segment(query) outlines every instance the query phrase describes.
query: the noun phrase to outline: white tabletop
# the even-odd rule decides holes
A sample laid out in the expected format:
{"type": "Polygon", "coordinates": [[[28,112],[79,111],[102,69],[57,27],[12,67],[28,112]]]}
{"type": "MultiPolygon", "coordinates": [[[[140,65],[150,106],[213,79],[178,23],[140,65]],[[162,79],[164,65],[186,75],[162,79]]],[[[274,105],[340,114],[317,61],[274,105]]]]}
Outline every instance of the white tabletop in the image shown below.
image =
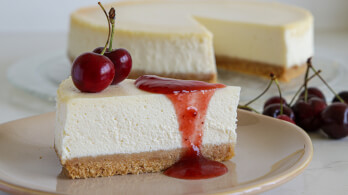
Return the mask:
{"type": "MultiPolygon", "coordinates": [[[[0,53],[0,88],[2,92],[0,94],[0,123],[47,112],[54,111],[55,107],[54,103],[47,102],[41,99],[28,94],[12,86],[7,80],[6,75],[6,71],[9,66],[18,60],[49,51],[62,50],[66,48],[66,34],[40,33],[25,34],[7,33],[0,33],[1,52],[0,53]]],[[[307,169],[299,176],[287,183],[275,189],[269,191],[263,194],[271,195],[280,194],[284,195],[291,194],[315,194],[319,195],[323,194],[347,194],[348,190],[348,157],[347,153],[348,145],[348,138],[341,140],[332,140],[326,139],[321,136],[311,135],[314,147],[314,155],[313,160],[307,169]]],[[[342,31],[340,32],[316,32],[316,54],[331,58],[341,62],[348,66],[348,31],[342,31]]],[[[0,191],[0,195],[7,194],[0,191]]],[[[348,85],[345,89],[348,90],[348,85]]]]}

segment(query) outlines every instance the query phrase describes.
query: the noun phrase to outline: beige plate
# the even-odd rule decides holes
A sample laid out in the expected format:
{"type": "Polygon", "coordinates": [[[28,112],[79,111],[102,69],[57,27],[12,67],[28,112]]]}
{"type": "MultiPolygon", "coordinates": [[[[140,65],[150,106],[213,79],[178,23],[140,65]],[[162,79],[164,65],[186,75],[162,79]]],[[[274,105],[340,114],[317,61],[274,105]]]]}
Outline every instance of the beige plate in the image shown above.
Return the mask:
{"type": "Polygon", "coordinates": [[[238,111],[238,143],[236,149],[236,156],[230,161],[225,162],[229,169],[229,173],[217,178],[193,181],[176,179],[165,176],[161,173],[136,175],[116,176],[105,178],[83,179],[71,180],[62,176],[60,165],[53,148],[54,124],[55,113],[50,113],[19,120],[4,124],[0,126],[0,189],[6,191],[14,193],[43,194],[149,194],[189,194],[212,193],[227,193],[250,194],[262,192],[278,186],[300,174],[312,159],[313,149],[310,139],[305,132],[296,126],[286,122],[244,111],[238,111]]]}

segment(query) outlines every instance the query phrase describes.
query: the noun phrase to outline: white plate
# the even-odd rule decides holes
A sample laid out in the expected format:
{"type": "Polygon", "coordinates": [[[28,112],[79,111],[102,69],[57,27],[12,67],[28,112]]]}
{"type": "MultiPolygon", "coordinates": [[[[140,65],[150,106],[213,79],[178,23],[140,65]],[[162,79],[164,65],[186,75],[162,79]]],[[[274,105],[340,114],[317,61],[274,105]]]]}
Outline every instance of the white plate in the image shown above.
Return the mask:
{"type": "Polygon", "coordinates": [[[50,113],[7,123],[0,126],[0,189],[12,193],[69,194],[173,194],[194,194],[227,193],[253,194],[265,191],[285,183],[302,172],[312,159],[313,149],[309,136],[300,128],[292,124],[265,116],[238,110],[238,142],[236,148],[236,156],[229,161],[224,162],[230,170],[227,174],[216,178],[203,180],[181,180],[165,176],[161,173],[157,173],[136,175],[116,176],[104,178],[78,179],[74,180],[68,179],[61,174],[61,166],[53,148],[55,113],[50,113]]]}
{"type": "MultiPolygon", "coordinates": [[[[70,69],[71,63],[68,59],[65,51],[50,52],[52,53],[43,54],[19,61],[10,67],[7,75],[10,82],[17,87],[50,101],[54,101],[59,83],[70,75],[70,69]]],[[[223,70],[219,70],[218,74],[219,82],[229,85],[237,85],[242,87],[241,98],[241,102],[246,102],[261,93],[268,83],[268,80],[257,77],[223,70]]],[[[337,62],[324,57],[317,56],[313,58],[313,63],[317,69],[322,69],[322,75],[329,84],[333,85],[339,82],[344,83],[346,79],[344,66],[337,62]]],[[[284,96],[290,99],[294,93],[303,82],[303,78],[299,76],[299,79],[294,79],[288,83],[282,83],[281,87],[284,93],[284,96]]],[[[310,84],[311,86],[322,87],[322,82],[318,79],[313,79],[310,84]]],[[[278,93],[275,85],[264,98],[271,96],[278,93]]]]}

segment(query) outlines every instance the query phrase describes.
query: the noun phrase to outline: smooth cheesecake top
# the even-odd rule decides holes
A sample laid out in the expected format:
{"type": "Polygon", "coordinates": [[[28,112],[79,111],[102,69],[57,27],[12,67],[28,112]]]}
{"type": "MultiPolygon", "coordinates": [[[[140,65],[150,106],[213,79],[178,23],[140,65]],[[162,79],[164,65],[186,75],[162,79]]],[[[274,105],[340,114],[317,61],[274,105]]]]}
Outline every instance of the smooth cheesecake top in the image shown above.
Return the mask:
{"type": "MultiPolygon", "coordinates": [[[[121,2],[105,5],[106,9],[112,6],[115,7],[117,20],[116,25],[119,31],[145,32],[160,33],[210,33],[194,18],[206,18],[239,23],[273,26],[290,27],[300,22],[312,20],[312,15],[306,10],[292,6],[271,2],[230,1],[226,0],[213,0],[215,1],[199,0],[161,1],[152,0],[154,1],[141,1],[121,2]]],[[[80,22],[86,25],[105,30],[107,29],[107,24],[103,13],[98,6],[79,9],[72,14],[72,20],[76,22],[80,22]]]]}
{"type": "Polygon", "coordinates": [[[147,95],[151,95],[151,93],[141,90],[135,87],[134,82],[134,80],[128,79],[124,80],[124,81],[117,85],[111,85],[103,91],[99,93],[87,93],[81,92],[75,87],[71,78],[70,76],[69,78],[63,81],[60,85],[57,91],[57,99],[59,99],[59,101],[68,101],[69,99],[80,98],[102,98],[106,97],[123,96],[147,95]]]}
{"type": "MultiPolygon", "coordinates": [[[[151,95],[157,95],[159,94],[147,92],[143,90],[138,89],[135,84],[135,80],[129,79],[127,79],[116,85],[111,85],[101,92],[97,93],[85,93],[78,90],[75,86],[70,76],[69,78],[63,81],[60,85],[57,91],[57,98],[60,102],[64,102],[77,98],[84,98],[88,99],[93,98],[103,98],[119,96],[130,96],[151,95]]],[[[228,88],[235,88],[236,90],[240,90],[240,87],[228,86],[228,88]]]]}

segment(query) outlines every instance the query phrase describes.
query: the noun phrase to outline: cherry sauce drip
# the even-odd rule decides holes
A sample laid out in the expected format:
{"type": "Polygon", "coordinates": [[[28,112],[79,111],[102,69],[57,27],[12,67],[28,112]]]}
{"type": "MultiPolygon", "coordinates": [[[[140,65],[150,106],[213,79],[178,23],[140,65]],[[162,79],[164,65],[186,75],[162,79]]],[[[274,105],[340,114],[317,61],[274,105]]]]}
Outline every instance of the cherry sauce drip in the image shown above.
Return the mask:
{"type": "Polygon", "coordinates": [[[205,179],[219,176],[225,174],[228,170],[224,164],[206,158],[202,155],[201,150],[204,122],[210,100],[216,89],[225,87],[225,85],[219,84],[212,84],[199,81],[178,80],[147,75],[144,75],[136,80],[135,85],[140,89],[150,92],[164,94],[170,99],[174,106],[178,120],[179,125],[179,129],[181,133],[183,146],[187,148],[180,160],[170,167],[163,173],[169,176],[182,179],[205,179]]]}

